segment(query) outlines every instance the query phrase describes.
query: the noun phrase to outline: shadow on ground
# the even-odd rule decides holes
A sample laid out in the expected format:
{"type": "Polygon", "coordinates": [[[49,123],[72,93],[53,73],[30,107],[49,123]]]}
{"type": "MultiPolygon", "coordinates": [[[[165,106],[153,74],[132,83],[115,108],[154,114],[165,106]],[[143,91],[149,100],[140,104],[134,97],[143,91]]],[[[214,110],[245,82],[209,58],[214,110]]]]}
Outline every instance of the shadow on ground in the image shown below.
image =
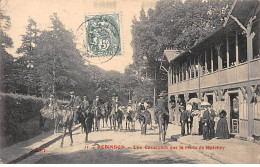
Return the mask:
{"type": "Polygon", "coordinates": [[[113,163],[118,164],[134,164],[138,163],[143,164],[148,164],[152,163],[161,164],[166,164],[179,163],[183,164],[190,163],[190,164],[195,163],[199,163],[199,161],[197,161],[181,157],[177,153],[172,151],[172,156],[168,156],[160,157],[154,154],[150,154],[142,152],[135,152],[134,153],[132,149],[110,150],[96,149],[89,149],[91,150],[84,149],[86,150],[82,150],[70,153],[58,154],[50,154],[42,158],[35,163],[38,164],[95,164],[109,164],[113,163]]]}

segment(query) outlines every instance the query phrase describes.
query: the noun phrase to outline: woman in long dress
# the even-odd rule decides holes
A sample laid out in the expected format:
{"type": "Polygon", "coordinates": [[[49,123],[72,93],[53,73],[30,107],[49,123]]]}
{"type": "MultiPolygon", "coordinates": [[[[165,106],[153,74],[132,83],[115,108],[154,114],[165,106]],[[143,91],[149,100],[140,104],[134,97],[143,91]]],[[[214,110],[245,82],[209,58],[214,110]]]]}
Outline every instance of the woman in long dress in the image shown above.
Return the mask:
{"type": "Polygon", "coordinates": [[[217,124],[216,135],[217,138],[220,139],[227,139],[229,138],[228,123],[227,125],[226,115],[226,111],[224,110],[222,110],[219,115],[220,118],[217,124]]]}
{"type": "Polygon", "coordinates": [[[194,110],[192,113],[193,118],[193,122],[192,135],[197,135],[199,132],[199,127],[200,115],[200,111],[198,110],[194,110]]]}

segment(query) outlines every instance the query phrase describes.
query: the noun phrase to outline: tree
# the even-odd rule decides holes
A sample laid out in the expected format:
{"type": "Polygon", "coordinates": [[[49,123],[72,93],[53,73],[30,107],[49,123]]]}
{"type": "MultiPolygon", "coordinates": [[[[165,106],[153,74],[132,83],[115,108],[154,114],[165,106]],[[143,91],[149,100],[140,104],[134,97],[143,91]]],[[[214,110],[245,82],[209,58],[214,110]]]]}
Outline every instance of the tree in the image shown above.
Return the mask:
{"type": "Polygon", "coordinates": [[[28,19],[28,24],[26,28],[26,32],[22,37],[22,43],[20,47],[18,48],[16,52],[23,55],[23,59],[21,62],[24,66],[26,68],[23,68],[18,71],[22,77],[19,78],[22,78],[18,80],[20,86],[25,85],[27,88],[27,94],[37,94],[38,90],[37,91],[39,79],[36,75],[36,71],[35,70],[33,61],[33,57],[37,55],[37,53],[35,49],[38,41],[39,40],[39,36],[41,31],[37,28],[37,23],[31,18],[28,19]]]}
{"type": "MultiPolygon", "coordinates": [[[[12,77],[13,73],[12,69],[14,65],[14,60],[13,56],[8,53],[7,50],[8,48],[12,48],[13,47],[13,43],[12,39],[5,33],[10,29],[11,25],[11,21],[10,16],[6,15],[4,10],[4,6],[1,6],[0,7],[0,81],[1,81],[0,85],[0,89],[1,91],[10,92],[13,85],[12,77]]],[[[2,0],[0,2],[1,5],[3,5],[2,0]]]]}
{"type": "MultiPolygon", "coordinates": [[[[132,41],[134,65],[135,69],[132,70],[139,72],[141,67],[146,67],[146,73],[153,77],[157,71],[156,81],[154,81],[158,91],[167,90],[167,75],[164,71],[160,70],[160,64],[157,59],[163,57],[163,51],[167,48],[172,48],[178,50],[186,50],[193,46],[208,34],[212,32],[222,25],[233,2],[228,0],[210,0],[206,1],[198,0],[188,0],[184,2],[180,0],[162,0],[157,2],[155,9],[149,9],[146,14],[142,9],[140,12],[140,19],[133,18],[132,33],[132,41]],[[143,61],[144,56],[147,57],[147,61],[143,61]]],[[[168,63],[164,63],[167,69],[168,63]]],[[[142,76],[147,74],[141,73],[142,76]]]]}
{"type": "Polygon", "coordinates": [[[39,40],[36,46],[36,50],[37,54],[34,58],[36,72],[40,79],[40,83],[39,83],[42,96],[46,96],[51,93],[56,93],[59,97],[63,98],[68,95],[68,91],[74,90],[81,91],[76,89],[80,88],[79,87],[78,82],[84,74],[85,64],[84,66],[84,61],[80,55],[76,51],[76,46],[73,41],[74,37],[73,33],[67,30],[59,19],[55,13],[50,17],[52,24],[52,31],[43,31],[41,35],[39,36],[39,40]]]}

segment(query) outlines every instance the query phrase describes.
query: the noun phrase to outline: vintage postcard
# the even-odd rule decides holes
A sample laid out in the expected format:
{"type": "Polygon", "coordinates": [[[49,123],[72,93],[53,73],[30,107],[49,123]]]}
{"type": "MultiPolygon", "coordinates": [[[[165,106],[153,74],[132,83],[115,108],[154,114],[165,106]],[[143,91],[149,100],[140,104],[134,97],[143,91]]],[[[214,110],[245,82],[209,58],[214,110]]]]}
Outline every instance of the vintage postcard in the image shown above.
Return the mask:
{"type": "Polygon", "coordinates": [[[259,51],[260,7],[259,0],[0,0],[0,164],[7,164],[260,164],[260,60],[259,51]]]}

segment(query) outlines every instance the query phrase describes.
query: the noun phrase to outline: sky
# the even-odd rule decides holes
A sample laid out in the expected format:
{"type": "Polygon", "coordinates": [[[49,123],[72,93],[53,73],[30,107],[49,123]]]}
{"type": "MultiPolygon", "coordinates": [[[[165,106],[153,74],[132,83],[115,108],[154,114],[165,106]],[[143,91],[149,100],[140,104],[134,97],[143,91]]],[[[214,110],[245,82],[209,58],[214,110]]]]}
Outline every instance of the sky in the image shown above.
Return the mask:
{"type": "MultiPolygon", "coordinates": [[[[29,16],[36,21],[40,30],[48,29],[51,25],[50,19],[49,18],[53,13],[57,13],[60,19],[64,25],[66,29],[70,29],[75,33],[80,24],[84,22],[84,16],[87,15],[99,14],[114,13],[120,13],[121,19],[121,33],[122,49],[123,51],[121,56],[114,57],[109,61],[105,63],[99,64],[101,63],[94,64],[105,70],[114,70],[123,73],[126,66],[133,62],[132,58],[133,50],[131,46],[131,42],[132,38],[131,31],[132,20],[135,15],[138,19],[140,11],[143,7],[146,12],[150,8],[154,8],[157,0],[6,0],[7,4],[5,8],[6,12],[11,18],[11,29],[7,32],[9,36],[13,39],[14,46],[9,52],[14,56],[20,56],[15,53],[17,48],[21,46],[21,35],[25,34],[29,16]]],[[[90,59],[91,62],[103,62],[102,58],[100,61],[90,59]]]]}

